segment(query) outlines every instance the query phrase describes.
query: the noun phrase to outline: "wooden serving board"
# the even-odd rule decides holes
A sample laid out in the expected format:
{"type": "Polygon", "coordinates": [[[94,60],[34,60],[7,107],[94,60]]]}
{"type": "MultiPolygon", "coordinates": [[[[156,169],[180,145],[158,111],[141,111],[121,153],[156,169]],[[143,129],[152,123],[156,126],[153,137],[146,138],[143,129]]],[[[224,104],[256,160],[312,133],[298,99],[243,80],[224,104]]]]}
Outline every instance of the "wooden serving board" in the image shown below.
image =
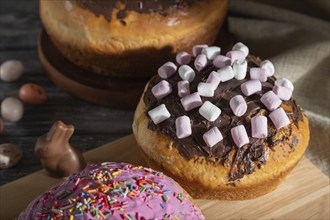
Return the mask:
{"type": "MultiPolygon", "coordinates": [[[[297,166],[288,177],[287,180],[274,191],[266,195],[253,200],[237,201],[211,200],[196,200],[207,219],[330,219],[329,208],[329,178],[319,170],[307,159],[303,158],[297,166]]],[[[10,220],[15,219],[24,208],[37,196],[45,191],[51,186],[61,181],[61,179],[57,179],[47,176],[45,171],[42,170],[0,187],[0,220],[10,220]]],[[[84,155],[88,162],[101,162],[106,161],[125,162],[147,166],[138,149],[135,141],[132,135],[126,137],[100,147],[85,153],[84,155]]]]}

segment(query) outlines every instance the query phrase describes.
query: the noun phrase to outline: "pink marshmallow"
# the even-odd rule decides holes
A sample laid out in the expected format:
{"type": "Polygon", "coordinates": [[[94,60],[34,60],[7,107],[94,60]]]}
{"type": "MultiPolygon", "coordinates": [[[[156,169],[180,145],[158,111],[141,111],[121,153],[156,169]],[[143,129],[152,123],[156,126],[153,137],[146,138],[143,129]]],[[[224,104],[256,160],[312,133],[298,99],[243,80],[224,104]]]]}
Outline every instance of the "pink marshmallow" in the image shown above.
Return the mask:
{"type": "Polygon", "coordinates": [[[183,81],[178,81],[178,85],[177,83],[178,89],[178,96],[182,98],[182,97],[186,97],[185,96],[190,94],[190,86],[189,81],[185,80],[183,81]]]}
{"type": "Polygon", "coordinates": [[[261,82],[266,82],[267,80],[267,75],[266,70],[261,68],[257,68],[253,67],[254,68],[250,68],[250,78],[252,79],[259,80],[261,82]]]}
{"type": "Polygon", "coordinates": [[[292,94],[292,90],[286,87],[282,86],[275,85],[273,88],[273,92],[282,100],[287,101],[291,98],[292,94]]]}
{"type": "Polygon", "coordinates": [[[232,128],[231,131],[231,135],[235,144],[240,148],[241,147],[244,145],[249,143],[249,139],[245,128],[243,125],[239,125],[237,126],[232,128]]]}
{"type": "Polygon", "coordinates": [[[252,137],[255,138],[266,138],[268,134],[267,119],[267,117],[259,115],[251,118],[251,123],[252,137]]]}
{"type": "Polygon", "coordinates": [[[269,116],[276,128],[279,129],[290,124],[290,121],[288,117],[283,108],[278,108],[269,114],[269,116]]]}
{"type": "Polygon", "coordinates": [[[241,95],[237,95],[233,97],[232,97],[229,103],[230,105],[230,107],[235,115],[239,117],[243,115],[244,115],[247,110],[247,105],[244,99],[241,95]]]}
{"type": "Polygon", "coordinates": [[[269,91],[263,95],[260,99],[260,100],[270,111],[274,110],[280,106],[282,102],[273,91],[269,91]]]}
{"type": "Polygon", "coordinates": [[[213,61],[213,65],[218,68],[220,68],[231,65],[231,59],[228,57],[222,55],[218,55],[218,57],[217,55],[213,61]]]}
{"type": "Polygon", "coordinates": [[[222,140],[223,138],[222,134],[221,133],[217,127],[214,127],[210,129],[210,130],[203,134],[203,139],[205,143],[206,143],[208,147],[212,147],[222,140]]]}
{"type": "Polygon", "coordinates": [[[191,135],[192,133],[190,119],[188,116],[181,116],[177,118],[175,122],[176,126],[176,134],[179,139],[185,138],[191,135]]]}
{"type": "Polygon", "coordinates": [[[212,85],[215,91],[217,89],[218,85],[219,85],[221,80],[219,74],[217,72],[213,71],[209,74],[209,75],[206,81],[206,83],[208,83],[212,85]]]}
{"type": "Polygon", "coordinates": [[[197,45],[193,46],[192,51],[194,56],[197,57],[200,53],[201,55],[201,53],[203,49],[208,47],[208,45],[204,44],[200,44],[202,45],[197,45]]]}
{"type": "Polygon", "coordinates": [[[189,111],[202,105],[203,103],[200,96],[199,96],[198,92],[196,92],[181,98],[181,103],[185,111],[189,111]]]}
{"type": "Polygon", "coordinates": [[[241,89],[242,93],[246,96],[249,96],[257,92],[261,91],[262,87],[261,82],[258,80],[250,80],[242,84],[241,85],[241,89]]]}
{"type": "Polygon", "coordinates": [[[191,55],[186,52],[179,52],[176,56],[176,60],[178,64],[183,65],[189,64],[191,60],[191,55]]]}
{"type": "Polygon", "coordinates": [[[194,62],[194,65],[197,71],[201,71],[207,64],[207,58],[205,54],[201,54],[197,56],[194,62]]]}
{"type": "Polygon", "coordinates": [[[152,88],[151,90],[153,94],[157,99],[161,99],[163,98],[172,92],[172,86],[165,80],[163,80],[161,81],[152,88]]]}
{"type": "Polygon", "coordinates": [[[246,57],[245,53],[243,51],[239,50],[231,50],[233,51],[228,51],[226,54],[226,56],[230,58],[231,62],[231,64],[235,62],[233,61],[240,60],[244,60],[246,57]]]}
{"type": "Polygon", "coordinates": [[[177,66],[172,62],[167,62],[161,66],[158,70],[158,74],[161,78],[166,79],[170,77],[176,72],[177,68],[177,66]]]}

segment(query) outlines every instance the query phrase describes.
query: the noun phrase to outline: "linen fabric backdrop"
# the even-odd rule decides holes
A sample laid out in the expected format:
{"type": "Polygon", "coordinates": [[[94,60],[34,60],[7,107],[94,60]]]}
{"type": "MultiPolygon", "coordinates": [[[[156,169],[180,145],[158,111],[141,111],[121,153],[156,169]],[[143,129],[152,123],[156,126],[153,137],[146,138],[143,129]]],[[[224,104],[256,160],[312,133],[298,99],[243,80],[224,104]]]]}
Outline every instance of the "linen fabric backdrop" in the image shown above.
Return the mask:
{"type": "Polygon", "coordinates": [[[230,0],[228,21],[229,31],[234,34],[237,40],[242,42],[248,46],[251,54],[259,56],[262,60],[267,59],[271,60],[275,67],[275,76],[287,78],[293,82],[294,86],[293,96],[304,110],[309,119],[310,127],[310,143],[305,155],[311,161],[328,176],[330,176],[330,149],[329,142],[330,136],[329,127],[330,121],[329,114],[329,100],[330,48],[329,44],[330,34],[330,0],[230,0]]]}

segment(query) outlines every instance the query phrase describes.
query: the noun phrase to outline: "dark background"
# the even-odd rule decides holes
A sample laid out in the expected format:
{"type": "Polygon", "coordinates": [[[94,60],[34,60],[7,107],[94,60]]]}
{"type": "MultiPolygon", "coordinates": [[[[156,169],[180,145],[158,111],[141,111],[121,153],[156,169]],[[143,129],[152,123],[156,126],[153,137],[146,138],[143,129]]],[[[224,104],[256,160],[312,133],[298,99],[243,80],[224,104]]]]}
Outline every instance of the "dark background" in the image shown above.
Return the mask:
{"type": "Polygon", "coordinates": [[[70,143],[84,152],[129,134],[131,131],[131,125],[133,117],[133,110],[125,110],[113,109],[92,105],[84,102],[62,91],[53,84],[48,78],[38,59],[37,50],[38,37],[42,30],[42,26],[39,17],[39,13],[38,0],[0,0],[0,63],[10,59],[14,59],[21,60],[25,66],[25,70],[23,76],[18,81],[9,83],[0,81],[0,102],[7,97],[18,97],[18,90],[25,83],[36,83],[43,86],[46,90],[48,94],[48,99],[45,104],[37,106],[24,105],[25,110],[23,119],[15,123],[4,121],[4,131],[0,136],[0,144],[7,143],[17,144],[21,146],[24,154],[22,160],[14,167],[4,170],[0,170],[0,185],[4,184],[31,173],[42,168],[37,157],[34,155],[34,146],[37,138],[48,131],[55,120],[61,120],[66,123],[75,125],[75,131],[70,143]]]}

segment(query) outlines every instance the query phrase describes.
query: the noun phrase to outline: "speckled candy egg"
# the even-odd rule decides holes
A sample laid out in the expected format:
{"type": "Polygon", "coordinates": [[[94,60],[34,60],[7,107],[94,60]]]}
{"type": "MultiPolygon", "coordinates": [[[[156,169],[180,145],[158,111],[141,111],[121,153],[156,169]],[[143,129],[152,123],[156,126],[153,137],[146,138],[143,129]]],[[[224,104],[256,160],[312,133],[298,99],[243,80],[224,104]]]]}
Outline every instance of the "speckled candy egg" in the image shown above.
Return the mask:
{"type": "Polygon", "coordinates": [[[17,164],[21,159],[23,155],[23,153],[21,147],[17,145],[8,143],[6,144],[1,144],[0,147],[0,169],[6,169],[11,167],[17,164]]]}
{"type": "Polygon", "coordinates": [[[11,82],[15,81],[20,78],[23,73],[24,69],[24,67],[21,61],[15,60],[8,60],[1,64],[0,69],[0,79],[7,82],[11,82]]]}
{"type": "Polygon", "coordinates": [[[7,97],[9,98],[4,99],[1,104],[1,114],[3,118],[9,121],[14,122],[18,121],[23,117],[24,109],[23,105],[21,101],[17,99],[12,97],[7,97]]]}
{"type": "Polygon", "coordinates": [[[39,85],[32,83],[27,83],[22,86],[19,91],[19,97],[22,102],[28,104],[32,105],[36,105],[44,103],[47,99],[47,94],[44,88],[39,85]]]}

